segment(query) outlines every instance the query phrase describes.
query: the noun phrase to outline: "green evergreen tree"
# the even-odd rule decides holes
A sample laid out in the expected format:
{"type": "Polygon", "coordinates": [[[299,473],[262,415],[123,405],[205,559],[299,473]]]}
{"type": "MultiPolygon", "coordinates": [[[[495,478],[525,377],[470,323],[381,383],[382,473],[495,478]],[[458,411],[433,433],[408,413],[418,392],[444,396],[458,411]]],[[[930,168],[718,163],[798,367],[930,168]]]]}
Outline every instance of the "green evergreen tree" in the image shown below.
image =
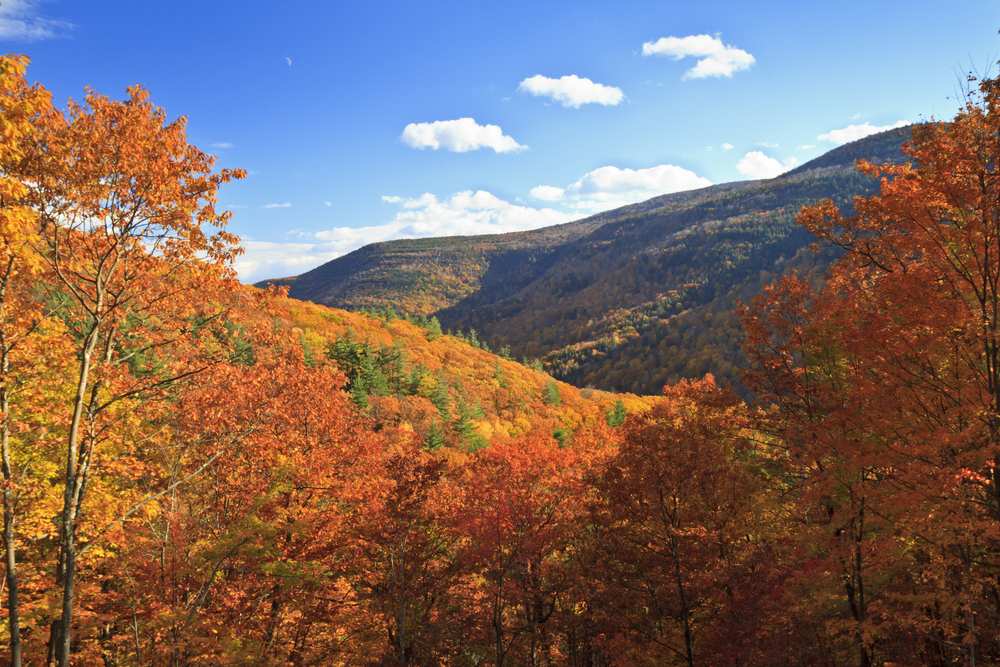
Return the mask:
{"type": "Polygon", "coordinates": [[[350,387],[360,371],[363,359],[368,353],[367,344],[356,341],[354,330],[347,328],[343,337],[339,336],[328,345],[326,352],[327,358],[334,361],[347,378],[350,387]]]}
{"type": "Polygon", "coordinates": [[[229,341],[232,346],[233,352],[230,357],[231,362],[237,365],[248,366],[252,366],[256,364],[256,354],[252,344],[247,341],[244,336],[244,328],[240,325],[228,322],[223,324],[228,336],[229,341]]]}
{"type": "Polygon", "coordinates": [[[303,361],[306,366],[312,368],[316,365],[315,353],[311,345],[302,338],[299,339],[303,350],[303,361]]]}
{"type": "Polygon", "coordinates": [[[506,377],[505,372],[502,366],[498,360],[495,364],[494,373],[494,378],[498,383],[501,388],[506,388],[509,383],[506,377]]]}
{"type": "Polygon", "coordinates": [[[483,418],[485,413],[481,405],[477,402],[470,405],[463,399],[461,390],[459,387],[459,397],[456,403],[457,416],[452,424],[454,432],[461,437],[469,453],[474,453],[488,444],[486,440],[479,434],[475,432],[473,420],[483,418]]]}
{"type": "Polygon", "coordinates": [[[440,449],[444,444],[444,432],[440,425],[436,422],[432,420],[427,436],[424,441],[424,446],[426,450],[433,451],[440,449]]]}
{"type": "Polygon", "coordinates": [[[408,393],[411,395],[419,394],[419,390],[421,382],[424,378],[431,375],[430,371],[424,363],[420,362],[412,371],[408,379],[408,393]]]}
{"type": "Polygon", "coordinates": [[[623,400],[619,399],[612,408],[609,408],[606,413],[606,419],[609,426],[613,428],[616,428],[624,423],[627,413],[623,400]]]}
{"type": "Polygon", "coordinates": [[[396,339],[391,347],[383,344],[380,349],[378,357],[378,364],[387,381],[390,392],[396,394],[405,394],[407,389],[405,366],[406,358],[402,341],[396,339]]]}
{"type": "Polygon", "coordinates": [[[367,409],[369,406],[367,388],[364,381],[359,376],[351,385],[349,391],[351,399],[358,408],[363,409],[367,409]]]}
{"type": "Polygon", "coordinates": [[[464,441],[468,442],[475,432],[473,423],[474,413],[468,404],[460,397],[456,402],[456,409],[457,415],[453,423],[453,429],[464,441]]]}
{"type": "Polygon", "coordinates": [[[432,316],[426,323],[424,327],[428,335],[427,337],[428,341],[433,341],[442,336],[442,331],[440,323],[436,317],[432,316]]]}
{"type": "Polygon", "coordinates": [[[443,421],[451,421],[451,402],[445,377],[443,371],[439,369],[436,375],[437,383],[431,401],[436,406],[443,421]]]}
{"type": "Polygon", "coordinates": [[[549,380],[546,384],[543,391],[543,403],[557,407],[561,404],[561,395],[557,383],[553,380],[549,380]]]}
{"type": "Polygon", "coordinates": [[[387,396],[390,392],[388,381],[383,373],[376,363],[374,356],[370,354],[366,354],[361,361],[361,366],[352,386],[356,385],[362,387],[367,395],[374,396],[387,396]]]}
{"type": "Polygon", "coordinates": [[[489,443],[484,437],[479,434],[473,434],[466,442],[466,446],[468,453],[473,454],[489,445],[489,443]]]}

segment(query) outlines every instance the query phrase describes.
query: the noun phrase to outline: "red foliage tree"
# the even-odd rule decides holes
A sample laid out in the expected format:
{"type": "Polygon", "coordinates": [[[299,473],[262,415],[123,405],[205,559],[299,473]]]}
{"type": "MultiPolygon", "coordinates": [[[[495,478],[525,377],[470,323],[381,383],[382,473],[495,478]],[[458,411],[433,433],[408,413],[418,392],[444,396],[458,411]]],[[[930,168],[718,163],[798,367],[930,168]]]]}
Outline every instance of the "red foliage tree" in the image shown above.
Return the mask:
{"type": "Polygon", "coordinates": [[[1000,449],[1000,180],[996,167],[1000,156],[1000,82],[986,79],[952,122],[919,125],[904,149],[913,162],[901,166],[858,163],[861,172],[880,179],[880,194],[855,201],[854,215],[844,215],[829,200],[803,211],[798,221],[822,240],[845,250],[820,294],[815,294],[802,282],[790,277],[744,313],[747,349],[756,366],[749,379],[762,399],[781,408],[764,416],[759,427],[779,437],[789,454],[789,473],[795,481],[800,550],[813,579],[809,586],[819,598],[813,608],[829,647],[854,655],[862,666],[893,659],[905,663],[940,664],[996,658],[1000,592],[995,576],[1000,558],[1000,481],[995,465],[1000,449]]]}

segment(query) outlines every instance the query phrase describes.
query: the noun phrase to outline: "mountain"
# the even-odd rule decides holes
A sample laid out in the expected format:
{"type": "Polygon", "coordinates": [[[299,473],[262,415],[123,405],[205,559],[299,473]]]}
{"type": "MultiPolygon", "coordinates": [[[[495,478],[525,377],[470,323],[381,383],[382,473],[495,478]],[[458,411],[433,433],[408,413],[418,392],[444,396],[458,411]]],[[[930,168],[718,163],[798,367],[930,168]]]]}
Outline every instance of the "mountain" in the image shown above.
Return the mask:
{"type": "Polygon", "coordinates": [[[808,250],[813,239],[794,222],[800,207],[828,198],[847,208],[855,197],[875,194],[879,184],[854,170],[854,159],[900,162],[905,158],[900,146],[909,137],[910,127],[873,135],[837,148],[775,179],[731,183],[666,195],[559,226],[513,234],[394,241],[370,245],[294,278],[257,284],[288,284],[291,297],[349,310],[393,308],[414,315],[436,315],[443,327],[471,331],[494,348],[507,347],[517,357],[541,358],[554,376],[580,386],[643,394],[658,393],[663,385],[713,372],[721,385],[739,385],[739,371],[743,364],[739,327],[732,310],[786,271],[794,270],[820,280],[833,254],[808,250]]]}

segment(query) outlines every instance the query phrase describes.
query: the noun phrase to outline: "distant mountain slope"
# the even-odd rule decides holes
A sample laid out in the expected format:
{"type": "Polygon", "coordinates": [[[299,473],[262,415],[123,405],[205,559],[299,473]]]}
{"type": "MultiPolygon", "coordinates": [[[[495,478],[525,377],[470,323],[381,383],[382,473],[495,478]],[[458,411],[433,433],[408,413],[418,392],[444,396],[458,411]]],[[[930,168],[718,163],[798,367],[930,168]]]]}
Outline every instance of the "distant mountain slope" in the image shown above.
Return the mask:
{"type": "Polygon", "coordinates": [[[745,301],[783,272],[792,268],[821,277],[831,257],[805,250],[812,238],[794,223],[800,207],[828,197],[846,208],[855,197],[875,193],[878,184],[853,170],[856,157],[898,162],[904,158],[900,148],[910,128],[876,134],[838,148],[776,179],[730,183],[658,197],[564,225],[515,234],[395,241],[367,246],[289,281],[290,296],[347,309],[391,307],[415,314],[435,313],[445,328],[472,329],[493,347],[508,346],[517,357],[541,357],[554,374],[577,385],[642,394],[658,393],[664,384],[712,371],[722,384],[737,383],[742,360],[738,346],[739,330],[731,311],[735,300],[745,301]]]}
{"type": "Polygon", "coordinates": [[[754,286],[746,298],[783,271],[790,258],[804,271],[825,267],[809,253],[798,255],[813,239],[794,223],[801,206],[828,197],[845,206],[856,196],[873,193],[878,185],[850,168],[830,167],[723,192],[704,200],[623,216],[552,252],[554,259],[531,283],[513,292],[480,290],[437,314],[444,326],[477,330],[481,339],[510,346],[516,356],[543,357],[554,374],[576,384],[645,394],[658,392],[662,385],[713,371],[723,384],[736,380],[741,362],[738,349],[738,331],[730,316],[732,303],[711,305],[744,286],[754,286]]]}
{"type": "Polygon", "coordinates": [[[754,184],[759,181],[743,181],[665,195],[602,213],[577,221],[535,230],[496,235],[464,236],[397,240],[370,244],[298,276],[259,281],[255,286],[288,285],[290,297],[344,309],[383,308],[389,306],[412,315],[428,315],[454,304],[469,295],[483,289],[509,290],[513,287],[526,285],[550,265],[555,250],[625,215],[635,215],[649,210],[684,205],[705,200],[731,190],[754,184]]]}
{"type": "Polygon", "coordinates": [[[341,308],[354,309],[392,306],[398,310],[416,315],[428,315],[459,300],[480,287],[480,281],[494,262],[506,265],[531,265],[550,250],[589,233],[611,219],[606,213],[585,219],[541,229],[497,235],[465,236],[391,241],[371,244],[296,277],[259,281],[256,286],[289,285],[289,297],[341,308]]]}
{"type": "Polygon", "coordinates": [[[902,143],[909,140],[913,125],[902,128],[887,130],[840,146],[786,173],[783,177],[790,177],[812,170],[833,167],[843,167],[852,168],[858,159],[870,159],[880,163],[889,162],[900,164],[906,161],[907,157],[902,150],[902,143]]]}

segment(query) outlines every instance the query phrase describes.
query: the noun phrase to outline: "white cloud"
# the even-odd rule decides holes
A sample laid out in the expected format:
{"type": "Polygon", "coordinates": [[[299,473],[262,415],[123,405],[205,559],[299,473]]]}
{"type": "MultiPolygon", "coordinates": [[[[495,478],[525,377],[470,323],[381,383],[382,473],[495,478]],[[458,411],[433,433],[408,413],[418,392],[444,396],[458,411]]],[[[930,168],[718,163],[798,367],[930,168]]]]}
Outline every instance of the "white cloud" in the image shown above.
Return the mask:
{"type": "Polygon", "coordinates": [[[905,126],[911,123],[906,120],[901,120],[894,124],[883,126],[873,126],[866,122],[860,125],[850,125],[845,128],[832,131],[818,136],[819,140],[832,142],[841,145],[874,134],[884,131],[905,126]]]}
{"type": "Polygon", "coordinates": [[[755,144],[755,145],[763,147],[774,148],[778,148],[779,144],[777,143],[759,142],[755,144]]]}
{"type": "Polygon", "coordinates": [[[445,121],[437,121],[430,123],[412,123],[407,125],[400,137],[403,143],[414,148],[431,148],[435,150],[442,148],[455,152],[465,152],[482,148],[491,148],[496,152],[515,152],[526,149],[528,146],[520,145],[512,138],[503,134],[501,128],[495,125],[480,126],[471,118],[462,118],[457,120],[445,121]]]}
{"type": "Polygon", "coordinates": [[[785,160],[783,164],[776,159],[770,157],[759,151],[748,152],[735,166],[739,172],[753,179],[764,179],[773,178],[795,167],[798,163],[798,159],[793,157],[785,160]]]}
{"type": "Polygon", "coordinates": [[[723,143],[722,145],[722,149],[726,151],[731,150],[735,147],[734,146],[728,143],[723,143]]]}
{"type": "Polygon", "coordinates": [[[245,254],[234,263],[241,280],[249,282],[298,274],[370,243],[402,238],[415,238],[506,233],[556,225],[585,217],[587,213],[557,211],[550,208],[535,208],[507,202],[486,191],[462,191],[442,200],[429,192],[416,199],[393,196],[382,196],[384,202],[400,205],[392,220],[383,224],[360,228],[338,227],[312,234],[313,243],[271,243],[244,241],[245,254]]]}
{"type": "Polygon", "coordinates": [[[342,254],[321,244],[311,243],[276,243],[244,240],[242,244],[245,253],[234,261],[234,267],[243,282],[250,283],[265,279],[285,277],[296,275],[336,258],[342,254]]]}
{"type": "Polygon", "coordinates": [[[219,142],[211,144],[212,148],[222,149],[226,149],[233,148],[233,144],[224,142],[219,142]]]}
{"type": "Polygon", "coordinates": [[[332,207],[332,202],[328,201],[325,201],[324,204],[328,207],[332,207]]]}
{"type": "Polygon", "coordinates": [[[700,59],[694,67],[685,72],[682,79],[697,79],[711,77],[731,77],[735,72],[749,69],[755,61],[754,57],[746,51],[724,44],[719,37],[705,34],[678,38],[673,36],[659,39],[655,42],[647,42],[643,44],[643,56],[655,55],[668,56],[676,60],[689,56],[700,59]]]}
{"type": "Polygon", "coordinates": [[[545,185],[533,188],[530,193],[534,199],[545,201],[559,201],[563,199],[565,194],[564,189],[552,186],[543,186],[545,185]]]}
{"type": "Polygon", "coordinates": [[[546,201],[560,201],[573,208],[595,212],[614,208],[669,193],[709,186],[712,182],[683,168],[672,165],[661,165],[651,168],[635,170],[618,168],[613,166],[602,167],[586,174],[578,181],[564,188],[544,185],[533,188],[529,194],[535,199],[546,201]]]}
{"type": "Polygon", "coordinates": [[[437,203],[437,199],[436,196],[430,193],[424,193],[421,197],[414,199],[402,199],[401,202],[394,202],[396,203],[400,203],[404,209],[423,208],[437,203]]]}
{"type": "Polygon", "coordinates": [[[815,148],[815,145],[800,145],[799,144],[798,149],[803,150],[807,150],[815,148]]]}
{"type": "Polygon", "coordinates": [[[263,206],[264,209],[285,208],[289,208],[292,206],[290,202],[286,202],[282,204],[273,203],[269,204],[263,206]]]}
{"type": "Polygon", "coordinates": [[[399,205],[400,209],[392,221],[380,226],[357,229],[341,228],[315,234],[318,239],[342,244],[344,248],[391,238],[409,238],[435,236],[490,234],[532,229],[566,222],[583,216],[544,208],[540,209],[508,203],[485,190],[459,192],[444,200],[440,200],[433,194],[427,193],[416,199],[394,197],[383,199],[399,205]]]}
{"type": "Polygon", "coordinates": [[[4,0],[0,9],[0,38],[6,39],[31,41],[63,37],[66,32],[76,26],[66,21],[46,19],[38,16],[36,5],[41,4],[36,0],[4,0]]]}
{"type": "Polygon", "coordinates": [[[580,78],[575,75],[564,76],[559,79],[548,78],[541,75],[537,75],[526,79],[521,82],[518,89],[535,96],[545,96],[562,103],[562,106],[578,108],[584,104],[596,103],[607,106],[618,104],[624,99],[624,95],[620,88],[595,83],[588,78],[580,78]]]}

